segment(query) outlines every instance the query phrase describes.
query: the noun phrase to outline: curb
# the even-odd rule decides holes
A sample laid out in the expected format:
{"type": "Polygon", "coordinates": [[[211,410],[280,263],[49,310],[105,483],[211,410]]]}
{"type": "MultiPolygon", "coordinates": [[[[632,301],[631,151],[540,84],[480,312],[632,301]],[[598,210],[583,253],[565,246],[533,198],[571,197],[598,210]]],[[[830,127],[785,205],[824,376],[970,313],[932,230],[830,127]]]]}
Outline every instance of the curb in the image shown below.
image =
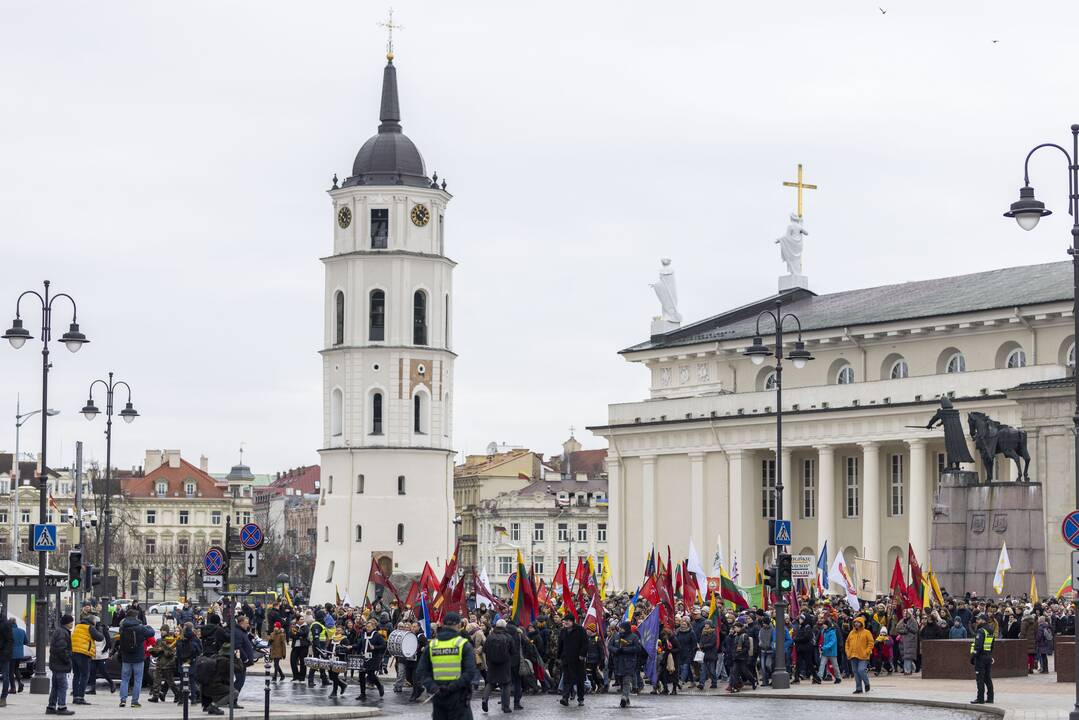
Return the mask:
{"type": "Polygon", "coordinates": [[[871,697],[835,696],[801,693],[767,693],[760,690],[741,692],[727,695],[731,697],[770,698],[781,699],[850,702],[857,703],[900,704],[947,709],[961,710],[975,714],[992,715],[1008,720],[1009,716],[1014,714],[1014,711],[995,705],[988,705],[972,706],[971,704],[931,699],[888,697],[881,695],[871,697]]]}

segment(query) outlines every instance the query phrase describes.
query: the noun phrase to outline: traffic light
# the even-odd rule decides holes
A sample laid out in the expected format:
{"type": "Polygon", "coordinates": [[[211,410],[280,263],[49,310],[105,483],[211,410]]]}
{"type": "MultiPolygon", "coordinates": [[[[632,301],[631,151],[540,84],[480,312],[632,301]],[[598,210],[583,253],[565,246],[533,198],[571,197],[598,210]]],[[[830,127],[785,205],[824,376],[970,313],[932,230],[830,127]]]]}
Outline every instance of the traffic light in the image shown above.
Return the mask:
{"type": "Polygon", "coordinates": [[[74,550],[69,552],[68,575],[68,586],[70,590],[79,590],[82,585],[83,570],[82,561],[82,554],[81,550],[74,550]]]}
{"type": "Polygon", "coordinates": [[[775,590],[777,586],[777,575],[775,566],[773,565],[765,568],[763,572],[764,578],[764,587],[770,590],[775,590]]]}
{"type": "Polygon", "coordinates": [[[95,576],[95,567],[91,564],[87,564],[85,567],[84,580],[84,589],[92,594],[95,594],[95,586],[100,584],[101,579],[95,576]]]}
{"type": "Polygon", "coordinates": [[[784,553],[777,557],[777,579],[779,592],[789,592],[792,588],[792,555],[784,553]]]}

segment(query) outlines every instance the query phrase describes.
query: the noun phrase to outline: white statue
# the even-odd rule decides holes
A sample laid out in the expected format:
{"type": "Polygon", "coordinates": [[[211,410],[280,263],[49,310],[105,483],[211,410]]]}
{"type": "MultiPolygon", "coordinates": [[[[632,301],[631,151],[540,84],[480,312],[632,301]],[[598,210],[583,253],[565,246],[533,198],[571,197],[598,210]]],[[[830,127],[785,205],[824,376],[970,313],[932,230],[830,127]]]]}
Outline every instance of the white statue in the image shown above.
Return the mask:
{"type": "Polygon", "coordinates": [[[662,310],[661,318],[665,323],[680,324],[682,318],[677,309],[677,293],[674,272],[670,268],[671,258],[661,258],[662,267],[659,274],[659,282],[650,284],[659,299],[662,310]]]}
{"type": "Polygon", "coordinates": [[[802,276],[802,268],[803,238],[808,235],[802,224],[802,217],[794,212],[790,216],[790,223],[787,228],[785,235],[774,242],[780,245],[782,260],[786,263],[789,274],[793,276],[802,276]]]}

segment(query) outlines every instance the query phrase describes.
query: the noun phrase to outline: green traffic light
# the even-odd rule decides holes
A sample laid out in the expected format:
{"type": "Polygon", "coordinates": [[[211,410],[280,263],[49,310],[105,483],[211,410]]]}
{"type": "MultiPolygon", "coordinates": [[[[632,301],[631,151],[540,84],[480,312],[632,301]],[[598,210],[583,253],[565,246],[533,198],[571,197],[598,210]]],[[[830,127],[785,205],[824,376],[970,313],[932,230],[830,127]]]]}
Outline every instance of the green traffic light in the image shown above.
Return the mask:
{"type": "Polygon", "coordinates": [[[786,590],[790,588],[791,584],[789,581],[784,580],[782,583],[782,589],[786,590]]]}
{"type": "Polygon", "coordinates": [[[71,589],[78,589],[82,582],[77,578],[73,578],[69,581],[69,585],[71,589]]]}

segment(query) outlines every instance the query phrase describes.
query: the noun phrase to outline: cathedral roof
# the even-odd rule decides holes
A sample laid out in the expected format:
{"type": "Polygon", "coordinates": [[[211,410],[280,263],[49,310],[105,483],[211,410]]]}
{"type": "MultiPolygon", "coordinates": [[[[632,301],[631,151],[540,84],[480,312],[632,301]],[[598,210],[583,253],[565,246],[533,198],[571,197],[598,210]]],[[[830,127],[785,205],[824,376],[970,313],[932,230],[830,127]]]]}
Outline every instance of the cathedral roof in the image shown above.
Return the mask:
{"type": "Polygon", "coordinates": [[[1072,262],[1066,261],[994,270],[971,274],[852,290],[820,295],[801,289],[788,290],[686,326],[622,350],[626,353],[753,337],[756,322],[759,311],[773,307],[776,299],[782,299],[784,312],[794,312],[801,321],[804,332],[942,316],[1011,307],[1073,300],[1072,262]]]}
{"type": "Polygon", "coordinates": [[[380,113],[380,122],[377,133],[365,142],[356,155],[351,176],[343,183],[344,187],[360,185],[403,185],[417,187],[431,187],[431,179],[427,177],[423,159],[415,144],[402,132],[396,74],[392,59],[388,59],[383,78],[380,113]]]}

